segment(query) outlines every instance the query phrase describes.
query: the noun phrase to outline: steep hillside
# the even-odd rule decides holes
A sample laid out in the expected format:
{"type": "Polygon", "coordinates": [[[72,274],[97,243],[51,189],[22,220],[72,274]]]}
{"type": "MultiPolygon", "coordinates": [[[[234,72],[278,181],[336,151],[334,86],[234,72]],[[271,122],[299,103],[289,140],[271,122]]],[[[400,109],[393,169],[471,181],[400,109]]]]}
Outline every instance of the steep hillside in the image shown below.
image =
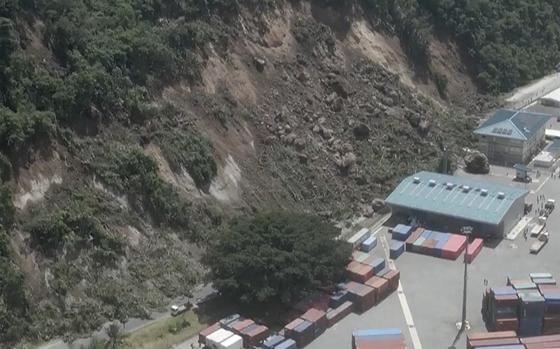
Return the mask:
{"type": "Polygon", "coordinates": [[[54,336],[86,334],[106,321],[144,315],[186,292],[203,277],[205,268],[200,262],[205,244],[230,217],[275,207],[317,213],[339,221],[358,213],[372,214],[371,200],[386,194],[399,178],[417,169],[437,169],[445,147],[453,158],[473,143],[470,131],[491,98],[479,94],[463,46],[448,35],[432,32],[430,12],[422,6],[377,8],[368,1],[337,1],[209,0],[201,1],[159,0],[85,0],[15,1],[0,2],[0,204],[0,343],[46,339],[54,336]]]}

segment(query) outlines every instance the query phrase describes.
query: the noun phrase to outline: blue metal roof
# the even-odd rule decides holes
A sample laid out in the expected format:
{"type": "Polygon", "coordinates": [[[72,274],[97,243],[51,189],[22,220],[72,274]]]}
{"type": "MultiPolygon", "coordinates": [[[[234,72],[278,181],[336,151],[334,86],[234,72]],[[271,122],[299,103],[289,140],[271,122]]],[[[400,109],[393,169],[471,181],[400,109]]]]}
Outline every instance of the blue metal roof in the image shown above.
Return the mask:
{"type": "Polygon", "coordinates": [[[528,191],[515,187],[497,184],[492,182],[483,181],[462,177],[452,176],[422,171],[404,179],[385,201],[390,205],[399,206],[431,213],[439,214],[482,223],[499,224],[515,201],[527,195],[528,191]]]}
{"type": "Polygon", "coordinates": [[[528,140],[542,128],[543,128],[552,115],[523,111],[517,111],[501,109],[497,111],[477,129],[473,132],[476,134],[522,140],[528,140]]]}

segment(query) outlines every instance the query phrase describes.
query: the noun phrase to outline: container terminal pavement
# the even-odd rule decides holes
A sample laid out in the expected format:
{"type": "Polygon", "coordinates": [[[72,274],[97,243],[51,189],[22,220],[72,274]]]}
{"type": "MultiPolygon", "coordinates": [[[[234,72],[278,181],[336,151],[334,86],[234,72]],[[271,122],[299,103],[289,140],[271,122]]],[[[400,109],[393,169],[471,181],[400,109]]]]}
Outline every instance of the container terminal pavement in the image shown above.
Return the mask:
{"type": "MultiPolygon", "coordinates": [[[[497,247],[485,248],[483,239],[475,235],[469,239],[448,226],[446,220],[442,219],[436,230],[434,222],[422,220],[430,229],[402,224],[377,230],[361,229],[346,240],[355,248],[346,270],[347,281],[338,285],[331,293],[316,294],[297,308],[300,315],[288,320],[284,326],[273,330],[237,315],[224,319],[200,333],[199,342],[211,348],[238,348],[294,349],[305,347],[331,349],[343,347],[366,348],[418,348],[411,338],[408,319],[396,321],[402,315],[399,303],[404,294],[399,287],[402,276],[394,265],[405,266],[405,283],[412,313],[417,314],[419,323],[418,330],[425,348],[439,347],[443,340],[431,341],[430,328],[445,321],[447,348],[456,333],[455,322],[460,320],[461,301],[443,301],[440,309],[435,301],[430,301],[432,312],[420,313],[422,300],[422,289],[436,290],[444,279],[445,288],[461,294],[463,255],[465,261],[472,264],[472,273],[481,290],[476,292],[469,291],[469,316],[477,331],[467,331],[468,338],[463,336],[461,347],[495,349],[517,349],[560,348],[560,340],[555,333],[560,327],[560,316],[555,313],[554,303],[560,296],[554,285],[540,285],[555,282],[551,277],[541,281],[538,277],[547,273],[529,273],[533,271],[551,270],[543,262],[528,254],[529,249],[521,246],[522,241],[501,243],[497,247]],[[387,343],[368,343],[354,339],[361,331],[378,331],[390,328],[402,330],[403,342],[392,347],[387,343]],[[434,267],[433,283],[419,284],[413,274],[421,270],[428,271],[434,267]],[[525,258],[531,258],[518,269],[526,275],[510,275],[513,266],[525,262],[525,258]],[[484,289],[480,275],[488,278],[496,284],[484,289]],[[516,295],[508,294],[501,287],[514,288],[516,295]],[[441,274],[442,270],[459,270],[457,274],[441,274]],[[499,260],[490,258],[494,251],[499,254],[499,260]],[[223,343],[225,337],[233,339],[223,343]],[[536,290],[530,286],[537,285],[536,290]]],[[[417,195],[418,201],[431,200],[440,203],[427,205],[431,211],[436,207],[442,215],[452,217],[458,213],[470,223],[492,222],[497,230],[491,232],[500,238],[509,227],[502,220],[517,220],[523,213],[523,204],[530,191],[501,184],[424,172],[410,176],[402,195],[417,195]],[[470,209],[477,211],[465,214],[470,209]]],[[[536,185],[547,189],[546,182],[536,185]]],[[[557,190],[550,186],[550,196],[557,190]]],[[[547,259],[551,256],[545,248],[547,259]]],[[[550,261],[557,261],[555,254],[550,261]]]]}

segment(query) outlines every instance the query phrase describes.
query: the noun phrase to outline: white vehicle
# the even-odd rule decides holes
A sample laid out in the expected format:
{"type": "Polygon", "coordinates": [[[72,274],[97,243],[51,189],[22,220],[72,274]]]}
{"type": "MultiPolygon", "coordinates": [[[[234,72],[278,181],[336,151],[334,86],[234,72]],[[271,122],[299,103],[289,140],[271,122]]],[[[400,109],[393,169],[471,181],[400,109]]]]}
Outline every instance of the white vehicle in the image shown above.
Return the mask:
{"type": "Polygon", "coordinates": [[[538,254],[542,248],[546,245],[549,239],[549,235],[548,231],[546,231],[539,235],[538,240],[531,245],[530,249],[530,253],[534,254],[538,254]]]}
{"type": "Polygon", "coordinates": [[[546,225],[546,217],[542,216],[540,217],[539,217],[536,223],[532,229],[531,232],[531,236],[535,237],[539,235],[546,225]]]}
{"type": "Polygon", "coordinates": [[[554,209],[555,205],[555,200],[553,199],[548,199],[545,205],[545,209],[550,210],[548,211],[552,211],[554,209]]]}
{"type": "Polygon", "coordinates": [[[172,305],[171,308],[171,315],[173,316],[177,316],[187,311],[187,309],[186,305],[172,305]]]}

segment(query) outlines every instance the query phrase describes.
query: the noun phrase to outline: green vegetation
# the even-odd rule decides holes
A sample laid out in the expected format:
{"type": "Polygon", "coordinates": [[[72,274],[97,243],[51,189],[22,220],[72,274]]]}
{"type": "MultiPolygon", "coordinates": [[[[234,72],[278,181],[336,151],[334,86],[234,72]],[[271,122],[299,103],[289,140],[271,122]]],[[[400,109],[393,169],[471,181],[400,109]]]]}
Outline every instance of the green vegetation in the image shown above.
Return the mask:
{"type": "Polygon", "coordinates": [[[10,343],[16,341],[24,335],[28,325],[28,308],[29,306],[23,283],[24,276],[11,259],[11,249],[6,231],[0,226],[0,343],[10,343]]]}
{"type": "Polygon", "coordinates": [[[197,314],[191,310],[178,316],[164,319],[155,322],[145,327],[126,336],[125,341],[124,348],[137,349],[167,349],[183,342],[194,335],[208,325],[206,322],[202,321],[197,314]]]}
{"type": "Polygon", "coordinates": [[[339,231],[330,224],[315,216],[286,212],[268,212],[258,214],[254,217],[236,219],[215,241],[217,242],[208,249],[207,262],[211,269],[211,275],[215,286],[224,294],[246,303],[263,303],[274,301],[290,302],[316,287],[330,285],[335,282],[342,276],[351,252],[350,245],[336,239],[339,231]]]}
{"type": "Polygon", "coordinates": [[[98,155],[98,161],[93,165],[93,169],[102,181],[119,192],[128,196],[130,202],[140,211],[147,210],[158,224],[188,228],[191,215],[189,204],[181,199],[171,186],[163,181],[159,176],[157,163],[138,148],[114,145],[112,146],[104,147],[98,155]]]}

